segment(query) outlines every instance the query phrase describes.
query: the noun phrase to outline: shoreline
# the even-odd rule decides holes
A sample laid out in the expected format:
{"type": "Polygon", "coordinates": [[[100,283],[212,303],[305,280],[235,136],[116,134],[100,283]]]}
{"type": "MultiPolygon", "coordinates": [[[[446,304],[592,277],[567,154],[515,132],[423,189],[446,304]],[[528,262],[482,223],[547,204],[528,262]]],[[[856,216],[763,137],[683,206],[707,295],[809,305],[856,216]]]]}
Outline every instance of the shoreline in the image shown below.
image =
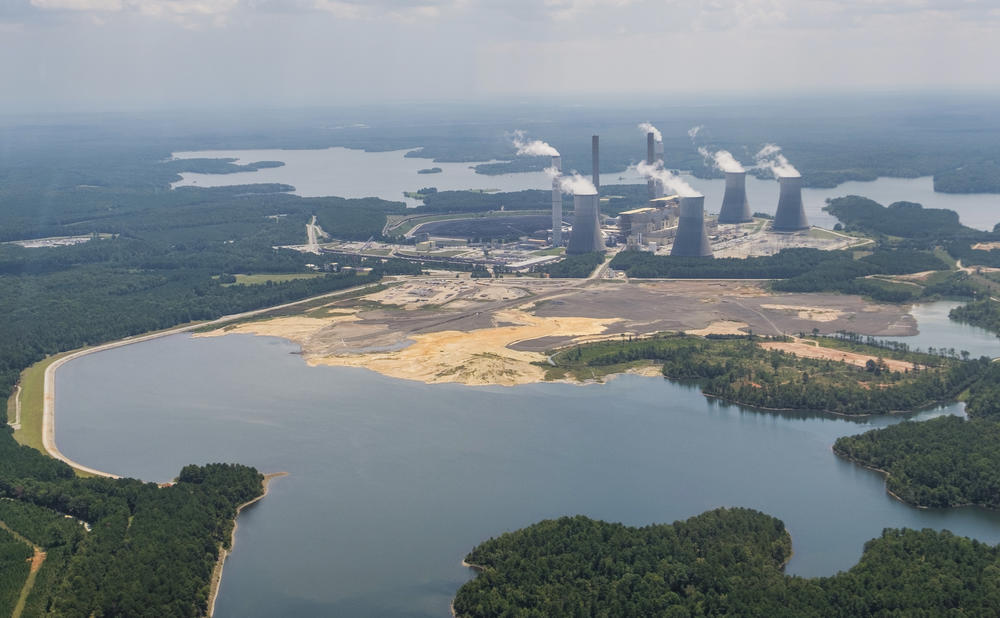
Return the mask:
{"type": "Polygon", "coordinates": [[[268,495],[271,481],[276,478],[288,476],[289,472],[278,472],[263,475],[262,484],[262,494],[238,506],[233,521],[233,527],[231,532],[229,550],[220,545],[218,558],[211,577],[209,587],[209,596],[207,602],[207,616],[213,616],[218,595],[221,585],[222,577],[225,563],[235,546],[239,517],[243,510],[255,504],[268,495]]]}
{"type": "Polygon", "coordinates": [[[194,322],[146,334],[133,336],[99,345],[66,352],[44,359],[39,363],[51,362],[45,369],[42,382],[41,443],[46,454],[67,464],[76,471],[84,474],[112,478],[123,478],[118,475],[93,468],[79,463],[61,453],[56,443],[55,434],[55,384],[56,370],[67,362],[95,353],[191,331],[208,326],[218,326],[234,320],[239,320],[313,301],[318,299],[350,293],[378,284],[368,284],[344,289],[283,304],[220,317],[210,321],[194,322]]]}

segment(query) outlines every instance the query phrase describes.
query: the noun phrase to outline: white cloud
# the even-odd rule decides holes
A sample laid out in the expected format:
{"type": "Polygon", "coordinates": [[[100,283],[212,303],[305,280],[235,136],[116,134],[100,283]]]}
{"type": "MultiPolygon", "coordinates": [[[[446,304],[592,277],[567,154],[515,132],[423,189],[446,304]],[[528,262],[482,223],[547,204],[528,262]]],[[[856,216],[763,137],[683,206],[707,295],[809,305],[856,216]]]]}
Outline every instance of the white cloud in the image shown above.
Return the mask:
{"type": "Polygon", "coordinates": [[[88,12],[109,12],[121,11],[123,8],[122,0],[31,0],[31,5],[37,8],[45,10],[79,11],[88,12]]]}

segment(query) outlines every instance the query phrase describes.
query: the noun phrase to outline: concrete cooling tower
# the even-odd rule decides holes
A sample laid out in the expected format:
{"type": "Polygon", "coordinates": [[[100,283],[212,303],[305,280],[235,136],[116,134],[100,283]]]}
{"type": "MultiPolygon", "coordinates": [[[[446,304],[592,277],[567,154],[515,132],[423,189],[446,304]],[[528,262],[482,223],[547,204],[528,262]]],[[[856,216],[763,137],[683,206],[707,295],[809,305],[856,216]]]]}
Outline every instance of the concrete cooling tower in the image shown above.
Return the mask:
{"type": "Polygon", "coordinates": [[[599,215],[599,199],[597,193],[590,194],[574,194],[574,221],[566,254],[580,254],[606,250],[600,228],[599,215]]]}
{"type": "Polygon", "coordinates": [[[778,178],[780,185],[780,191],[779,200],[772,228],[777,231],[794,231],[807,229],[810,227],[805,214],[801,194],[801,176],[782,176],[778,178]]]}
{"type": "Polygon", "coordinates": [[[556,173],[553,178],[552,185],[552,246],[560,246],[562,243],[561,230],[562,232],[562,193],[558,177],[561,170],[561,156],[553,156],[551,160],[551,165],[556,173]]]}
{"type": "Polygon", "coordinates": [[[726,182],[724,197],[718,218],[719,224],[729,224],[749,222],[752,218],[746,192],[745,172],[725,172],[726,182]]]}
{"type": "Polygon", "coordinates": [[[681,197],[680,202],[680,210],[678,227],[671,252],[671,256],[684,257],[712,257],[712,253],[704,222],[704,195],[695,197],[681,197]]]}

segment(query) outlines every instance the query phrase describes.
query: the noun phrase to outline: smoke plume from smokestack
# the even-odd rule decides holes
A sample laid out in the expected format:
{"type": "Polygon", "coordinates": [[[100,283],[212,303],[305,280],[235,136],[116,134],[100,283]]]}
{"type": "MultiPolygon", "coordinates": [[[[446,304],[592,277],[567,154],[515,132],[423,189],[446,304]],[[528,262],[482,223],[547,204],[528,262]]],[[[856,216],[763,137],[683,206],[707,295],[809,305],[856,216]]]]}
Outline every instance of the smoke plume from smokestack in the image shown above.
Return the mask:
{"type": "Polygon", "coordinates": [[[525,131],[519,130],[513,131],[512,142],[517,150],[517,155],[528,156],[560,156],[559,151],[546,142],[539,140],[525,140],[525,131]]]}
{"type": "Polygon", "coordinates": [[[783,154],[780,147],[772,143],[764,145],[759,152],[755,155],[756,167],[762,169],[769,169],[776,178],[785,177],[800,177],[801,175],[797,169],[792,165],[783,154]]]}
{"type": "Polygon", "coordinates": [[[682,197],[696,197],[702,195],[685,181],[671,171],[663,168],[662,163],[658,161],[652,165],[642,162],[635,165],[636,171],[641,175],[651,178],[660,182],[671,191],[682,197]]]}
{"type": "Polygon", "coordinates": [[[544,170],[548,175],[558,181],[560,188],[564,193],[572,195],[590,195],[597,194],[597,190],[592,181],[588,178],[574,171],[569,174],[561,174],[553,166],[544,170]]]}
{"type": "Polygon", "coordinates": [[[720,171],[737,173],[746,171],[740,162],[736,160],[730,152],[725,150],[720,150],[713,152],[703,146],[698,148],[698,152],[704,157],[706,163],[710,163],[720,171]]]}
{"type": "Polygon", "coordinates": [[[655,126],[647,122],[643,122],[638,125],[638,127],[644,134],[649,133],[653,133],[655,141],[659,142],[663,142],[662,134],[655,126]]]}

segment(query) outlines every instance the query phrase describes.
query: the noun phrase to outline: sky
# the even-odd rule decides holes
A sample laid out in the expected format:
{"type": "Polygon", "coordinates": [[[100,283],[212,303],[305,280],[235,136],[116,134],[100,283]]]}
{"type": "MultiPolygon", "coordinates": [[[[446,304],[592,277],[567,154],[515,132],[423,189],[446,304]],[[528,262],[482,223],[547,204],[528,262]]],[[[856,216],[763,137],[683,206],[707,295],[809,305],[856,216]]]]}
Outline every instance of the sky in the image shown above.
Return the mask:
{"type": "Polygon", "coordinates": [[[292,107],[379,102],[493,100],[598,95],[649,98],[731,93],[944,90],[1000,90],[1000,0],[164,0],[0,0],[0,112],[247,107],[292,107]]]}

